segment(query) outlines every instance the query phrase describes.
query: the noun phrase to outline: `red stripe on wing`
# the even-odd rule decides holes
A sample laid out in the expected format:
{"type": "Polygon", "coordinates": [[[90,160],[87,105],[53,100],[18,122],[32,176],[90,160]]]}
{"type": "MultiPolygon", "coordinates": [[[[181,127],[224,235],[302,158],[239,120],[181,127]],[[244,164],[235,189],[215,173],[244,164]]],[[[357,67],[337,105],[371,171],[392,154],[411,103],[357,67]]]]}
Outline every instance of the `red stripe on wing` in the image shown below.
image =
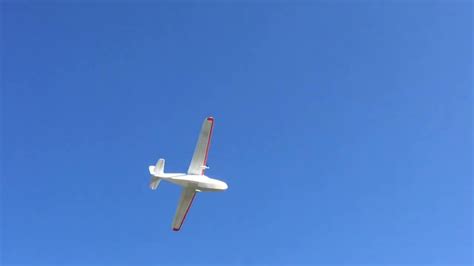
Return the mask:
{"type": "Polygon", "coordinates": [[[179,231],[184,221],[191,206],[193,202],[194,198],[196,194],[196,192],[194,192],[193,196],[187,208],[183,218],[181,221],[181,222],[178,228],[173,228],[173,231],[179,231]]]}
{"type": "MultiPolygon", "coordinates": [[[[214,124],[214,118],[212,117],[208,117],[207,120],[211,122],[211,127],[208,139],[207,147],[206,148],[205,157],[204,161],[203,166],[207,166],[207,162],[209,146],[210,146],[212,133],[214,124]]],[[[205,169],[205,167],[202,171],[201,175],[204,175],[205,169]]]]}

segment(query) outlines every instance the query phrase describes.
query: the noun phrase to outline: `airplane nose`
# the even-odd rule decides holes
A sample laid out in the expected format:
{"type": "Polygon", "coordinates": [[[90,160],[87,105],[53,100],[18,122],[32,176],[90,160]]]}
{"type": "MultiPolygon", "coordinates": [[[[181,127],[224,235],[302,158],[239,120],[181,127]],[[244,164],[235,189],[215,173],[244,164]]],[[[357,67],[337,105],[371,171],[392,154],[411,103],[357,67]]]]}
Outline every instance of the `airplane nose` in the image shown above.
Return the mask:
{"type": "Polygon", "coordinates": [[[221,185],[223,190],[227,190],[228,189],[228,185],[224,182],[223,181],[221,185]]]}

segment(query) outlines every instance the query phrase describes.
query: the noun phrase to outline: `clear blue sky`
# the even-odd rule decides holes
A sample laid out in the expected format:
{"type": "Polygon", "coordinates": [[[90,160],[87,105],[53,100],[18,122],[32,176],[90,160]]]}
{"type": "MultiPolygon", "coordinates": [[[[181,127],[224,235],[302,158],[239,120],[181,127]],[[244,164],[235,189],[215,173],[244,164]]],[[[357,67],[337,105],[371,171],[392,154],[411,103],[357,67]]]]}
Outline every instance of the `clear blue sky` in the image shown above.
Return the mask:
{"type": "Polygon", "coordinates": [[[1,4],[1,109],[2,113],[1,194],[1,265],[80,265],[237,264],[411,264],[468,265],[472,263],[473,237],[473,131],[473,19],[471,2],[392,1],[351,3],[342,1],[335,3],[318,2],[292,5],[287,3],[123,4],[1,4]],[[199,193],[179,234],[171,231],[171,222],[179,197],[180,187],[164,182],[155,193],[148,189],[149,176],[147,167],[161,157],[166,158],[166,171],[186,171],[202,121],[208,114],[217,118],[207,174],[226,181],[230,187],[225,193],[199,193]]]}

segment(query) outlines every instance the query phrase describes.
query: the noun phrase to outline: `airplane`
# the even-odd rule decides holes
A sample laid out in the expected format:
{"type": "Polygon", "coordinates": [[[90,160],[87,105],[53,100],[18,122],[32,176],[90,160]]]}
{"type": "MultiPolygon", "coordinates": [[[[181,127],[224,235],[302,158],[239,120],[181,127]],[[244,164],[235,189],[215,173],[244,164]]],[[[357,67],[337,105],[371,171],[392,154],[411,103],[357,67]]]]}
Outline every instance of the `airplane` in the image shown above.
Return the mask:
{"type": "Polygon", "coordinates": [[[163,180],[182,186],[181,196],[179,202],[172,224],[173,231],[178,231],[180,230],[197,192],[215,192],[227,190],[228,186],[225,182],[204,175],[205,170],[209,168],[207,165],[207,160],[214,122],[214,117],[207,117],[203,122],[199,137],[194,152],[191,162],[188,169],[187,173],[164,173],[165,159],[159,159],[155,165],[149,166],[149,171],[151,175],[151,181],[149,185],[152,190],[156,190],[161,180],[163,180]]]}

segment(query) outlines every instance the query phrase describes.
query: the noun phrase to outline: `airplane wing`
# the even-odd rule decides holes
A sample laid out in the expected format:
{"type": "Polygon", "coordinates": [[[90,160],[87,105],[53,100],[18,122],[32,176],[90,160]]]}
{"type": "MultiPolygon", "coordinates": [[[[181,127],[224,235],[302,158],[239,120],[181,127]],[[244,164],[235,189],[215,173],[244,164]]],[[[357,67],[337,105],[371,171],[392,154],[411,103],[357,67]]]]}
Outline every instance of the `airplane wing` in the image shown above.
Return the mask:
{"type": "Polygon", "coordinates": [[[204,175],[204,170],[208,167],[206,167],[208,152],[209,147],[212,134],[212,131],[214,123],[214,118],[208,117],[203,123],[197,144],[196,145],[194,153],[192,160],[188,169],[188,174],[199,175],[204,175]]]}
{"type": "Polygon", "coordinates": [[[194,188],[190,188],[184,187],[182,191],[180,199],[175,215],[173,222],[173,230],[175,231],[179,231],[182,225],[191,206],[193,200],[196,194],[196,192],[194,188]]]}

